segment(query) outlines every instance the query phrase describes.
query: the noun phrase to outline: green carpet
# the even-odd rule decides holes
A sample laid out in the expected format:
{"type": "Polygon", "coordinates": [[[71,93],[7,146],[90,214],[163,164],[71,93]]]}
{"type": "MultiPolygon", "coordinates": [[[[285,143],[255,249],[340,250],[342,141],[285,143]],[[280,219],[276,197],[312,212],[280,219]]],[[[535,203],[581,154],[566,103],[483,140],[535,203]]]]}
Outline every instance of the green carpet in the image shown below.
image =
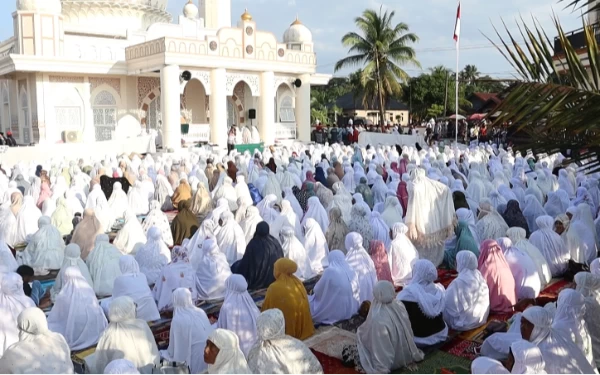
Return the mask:
{"type": "Polygon", "coordinates": [[[435,350],[425,356],[425,358],[422,362],[418,363],[415,369],[411,369],[405,368],[391,373],[406,374],[425,374],[429,373],[434,374],[452,373],[461,374],[470,374],[470,369],[471,361],[467,359],[458,357],[439,350],[435,350]]]}

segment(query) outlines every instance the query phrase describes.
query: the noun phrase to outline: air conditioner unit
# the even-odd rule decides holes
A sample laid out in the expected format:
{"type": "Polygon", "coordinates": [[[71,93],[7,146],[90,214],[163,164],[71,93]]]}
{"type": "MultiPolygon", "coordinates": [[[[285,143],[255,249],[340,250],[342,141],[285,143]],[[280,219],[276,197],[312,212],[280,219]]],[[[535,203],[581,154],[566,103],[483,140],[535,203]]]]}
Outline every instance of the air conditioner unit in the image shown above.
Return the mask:
{"type": "Polygon", "coordinates": [[[77,131],[64,131],[62,134],[62,139],[64,143],[78,143],[82,141],[82,139],[81,132],[77,131]]]}

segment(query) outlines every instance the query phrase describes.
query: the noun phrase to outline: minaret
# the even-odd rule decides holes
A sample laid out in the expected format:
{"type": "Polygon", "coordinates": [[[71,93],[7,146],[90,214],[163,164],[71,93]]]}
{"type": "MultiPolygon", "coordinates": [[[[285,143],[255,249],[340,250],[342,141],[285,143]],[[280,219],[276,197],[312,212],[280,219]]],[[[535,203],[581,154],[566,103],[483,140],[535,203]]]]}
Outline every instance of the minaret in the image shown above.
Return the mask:
{"type": "Polygon", "coordinates": [[[200,18],[203,18],[205,22],[205,27],[209,29],[218,29],[226,27],[231,27],[231,0],[200,0],[200,18]]]}
{"type": "Polygon", "coordinates": [[[61,4],[59,0],[45,0],[29,1],[19,0],[17,4],[16,12],[13,13],[13,19],[16,41],[16,49],[14,53],[25,55],[32,55],[50,57],[57,57],[63,55],[63,44],[64,34],[62,25],[63,19],[61,13],[61,4]]]}

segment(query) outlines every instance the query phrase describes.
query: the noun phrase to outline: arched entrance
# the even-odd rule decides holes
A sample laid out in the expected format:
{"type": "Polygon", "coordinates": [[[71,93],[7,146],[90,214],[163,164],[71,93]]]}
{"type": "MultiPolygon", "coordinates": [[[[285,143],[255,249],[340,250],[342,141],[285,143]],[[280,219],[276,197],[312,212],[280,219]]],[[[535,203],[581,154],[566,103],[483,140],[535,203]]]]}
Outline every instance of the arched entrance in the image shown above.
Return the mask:
{"type": "Polygon", "coordinates": [[[185,105],[186,109],[191,112],[191,124],[204,124],[208,122],[206,107],[207,107],[206,98],[207,100],[206,91],[202,83],[196,79],[192,79],[187,84],[184,91],[185,105]]]}

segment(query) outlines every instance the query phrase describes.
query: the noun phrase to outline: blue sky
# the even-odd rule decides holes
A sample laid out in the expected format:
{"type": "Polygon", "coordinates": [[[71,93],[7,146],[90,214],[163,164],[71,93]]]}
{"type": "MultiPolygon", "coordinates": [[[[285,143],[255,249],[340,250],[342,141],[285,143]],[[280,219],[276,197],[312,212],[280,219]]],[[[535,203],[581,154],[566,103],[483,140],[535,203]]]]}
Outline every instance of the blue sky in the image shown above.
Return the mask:
{"type": "MultiPolygon", "coordinates": [[[[347,54],[340,41],[344,33],[354,30],[353,19],[367,8],[379,9],[381,5],[396,12],[395,21],[407,23],[421,39],[414,47],[423,69],[438,65],[444,65],[455,70],[454,42],[452,38],[457,4],[454,0],[253,0],[231,0],[233,24],[237,22],[239,16],[247,7],[260,29],[273,32],[281,41],[283,33],[296,16],[312,30],[318,58],[318,71],[322,73],[333,73],[335,62],[347,54]]],[[[532,14],[544,26],[551,38],[555,35],[551,17],[553,11],[558,15],[566,31],[582,27],[580,17],[569,9],[563,10],[563,3],[557,4],[557,0],[462,0],[462,23],[460,65],[473,64],[483,73],[498,77],[511,77],[514,71],[482,34],[495,37],[492,25],[501,26],[501,19],[505,20],[510,29],[516,31],[515,19],[521,16],[530,21],[532,14]]],[[[15,8],[15,0],[0,0],[0,40],[11,36],[13,28],[11,15],[15,8]]],[[[169,11],[177,18],[187,0],[169,0],[169,11]]],[[[420,74],[420,69],[408,66],[404,69],[412,76],[420,74]]],[[[335,75],[343,75],[349,71],[341,71],[335,75]]]]}

